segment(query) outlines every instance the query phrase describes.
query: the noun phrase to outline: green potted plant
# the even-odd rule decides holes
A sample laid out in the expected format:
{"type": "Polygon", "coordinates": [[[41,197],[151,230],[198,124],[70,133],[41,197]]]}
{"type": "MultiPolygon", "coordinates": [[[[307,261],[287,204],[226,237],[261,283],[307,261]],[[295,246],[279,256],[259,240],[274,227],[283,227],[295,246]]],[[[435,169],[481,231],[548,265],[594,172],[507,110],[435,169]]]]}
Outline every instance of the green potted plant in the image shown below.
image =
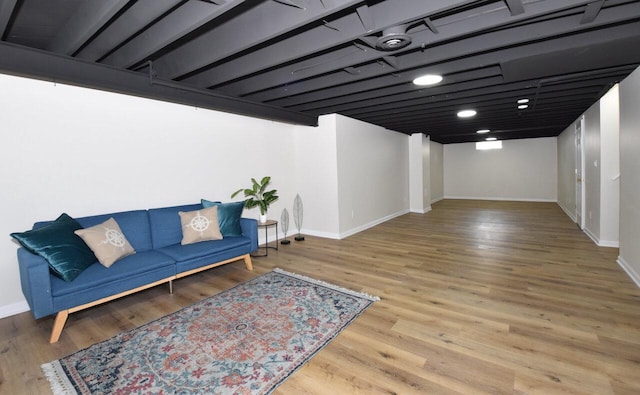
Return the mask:
{"type": "Polygon", "coordinates": [[[252,178],[252,186],[249,188],[242,188],[233,193],[230,198],[235,198],[240,192],[244,192],[245,200],[245,207],[250,208],[259,207],[260,211],[260,222],[262,223],[266,222],[266,217],[268,206],[279,198],[277,195],[277,190],[265,190],[270,182],[271,177],[266,176],[258,183],[256,179],[252,178]]]}

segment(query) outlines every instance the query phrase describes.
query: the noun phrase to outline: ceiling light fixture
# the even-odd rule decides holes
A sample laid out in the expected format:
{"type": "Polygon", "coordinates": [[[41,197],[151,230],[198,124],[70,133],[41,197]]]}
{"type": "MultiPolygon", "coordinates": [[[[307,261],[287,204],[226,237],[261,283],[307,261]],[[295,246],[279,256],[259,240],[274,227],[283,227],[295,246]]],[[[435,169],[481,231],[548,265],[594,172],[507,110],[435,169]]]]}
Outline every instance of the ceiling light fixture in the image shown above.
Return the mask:
{"type": "Polygon", "coordinates": [[[403,48],[411,44],[412,38],[406,34],[406,26],[394,26],[384,30],[381,37],[376,41],[376,45],[380,50],[387,51],[392,51],[403,48]]]}
{"type": "Polygon", "coordinates": [[[479,134],[485,134],[490,132],[490,130],[488,129],[480,129],[482,130],[477,130],[476,133],[479,134]]]}
{"type": "Polygon", "coordinates": [[[486,141],[495,141],[498,139],[495,137],[490,137],[486,138],[486,141]]]}
{"type": "Polygon", "coordinates": [[[457,116],[460,118],[467,118],[475,116],[478,113],[474,110],[462,110],[457,113],[457,116]]]}
{"type": "Polygon", "coordinates": [[[518,105],[518,109],[522,109],[520,110],[528,108],[528,105],[526,104],[520,104],[522,105],[518,105]]]}
{"type": "Polygon", "coordinates": [[[421,86],[425,86],[434,85],[440,83],[443,79],[443,77],[439,75],[429,74],[425,75],[423,75],[414,79],[413,84],[421,86]]]}
{"type": "Polygon", "coordinates": [[[528,98],[525,98],[517,100],[517,103],[520,104],[525,104],[529,103],[529,99],[528,98]]]}

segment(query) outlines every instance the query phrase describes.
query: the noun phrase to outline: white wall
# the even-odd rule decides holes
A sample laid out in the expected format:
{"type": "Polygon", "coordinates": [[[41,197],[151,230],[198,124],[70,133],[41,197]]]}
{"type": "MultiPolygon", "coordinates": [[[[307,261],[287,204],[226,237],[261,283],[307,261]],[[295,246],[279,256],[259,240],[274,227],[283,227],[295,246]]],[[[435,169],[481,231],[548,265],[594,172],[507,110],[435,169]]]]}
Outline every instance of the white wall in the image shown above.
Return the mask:
{"type": "Polygon", "coordinates": [[[557,141],[558,145],[557,149],[558,171],[558,204],[573,221],[576,222],[576,175],[575,171],[576,167],[575,128],[576,126],[576,121],[569,126],[558,136],[557,141]]]}
{"type": "Polygon", "coordinates": [[[423,168],[422,147],[424,136],[422,133],[414,133],[408,138],[409,166],[409,185],[410,211],[420,213],[424,212],[423,197],[423,168]]]}
{"type": "Polygon", "coordinates": [[[475,150],[475,143],[450,144],[444,145],[444,193],[446,198],[540,201],[557,201],[557,142],[555,137],[515,140],[504,140],[502,149],[481,151],[475,150]]]}
{"type": "Polygon", "coordinates": [[[431,146],[430,141],[430,137],[423,135],[422,144],[422,182],[423,186],[422,193],[422,202],[423,212],[425,213],[431,210],[431,172],[430,168],[431,164],[431,154],[430,150],[431,146]]]}
{"type": "MultiPolygon", "coordinates": [[[[273,188],[279,189],[282,198],[270,208],[270,217],[277,217],[285,205],[291,206],[296,191],[294,135],[299,132],[295,126],[134,97],[21,78],[0,75],[0,118],[2,122],[0,166],[1,214],[0,233],[6,236],[0,246],[0,264],[3,274],[0,279],[0,316],[24,310],[26,306],[21,292],[16,255],[17,244],[10,239],[9,233],[30,229],[34,221],[54,219],[63,211],[74,217],[117,211],[198,202],[200,198],[229,201],[232,191],[248,185],[251,177],[273,176],[273,188]]],[[[244,216],[257,217],[257,210],[250,210],[244,216]]]]}
{"type": "Polygon", "coordinates": [[[619,179],[620,171],[620,147],[619,143],[620,129],[619,85],[616,85],[600,99],[601,113],[601,160],[600,167],[601,171],[600,228],[600,245],[617,247],[619,243],[619,219],[620,183],[619,179]]]}
{"type": "MultiPolygon", "coordinates": [[[[303,204],[303,210],[302,233],[316,236],[332,238],[339,238],[338,191],[337,179],[338,175],[337,164],[336,115],[327,115],[319,117],[319,124],[318,128],[299,127],[301,131],[295,134],[295,160],[289,164],[296,172],[296,193],[300,194],[303,204]]],[[[291,197],[291,203],[286,206],[290,215],[290,235],[297,233],[293,218],[292,206],[295,195],[291,197]]]]}
{"type": "Polygon", "coordinates": [[[618,261],[640,287],[640,173],[640,109],[638,103],[640,103],[640,67],[619,84],[620,122],[620,228],[620,249],[618,261]]]}
{"type": "Polygon", "coordinates": [[[425,213],[431,210],[430,199],[430,139],[422,133],[414,133],[408,138],[409,148],[409,168],[410,212],[425,213]]]}
{"type": "Polygon", "coordinates": [[[339,203],[339,215],[340,237],[345,237],[405,213],[409,212],[409,167],[408,136],[360,121],[337,115],[337,156],[339,203]]]}
{"type": "Polygon", "coordinates": [[[430,186],[431,190],[430,203],[434,203],[440,200],[444,199],[444,170],[443,145],[434,141],[430,141],[430,186]]]}
{"type": "Polygon", "coordinates": [[[585,198],[583,202],[585,216],[583,220],[584,224],[584,230],[593,240],[597,242],[600,232],[600,188],[601,184],[600,169],[600,107],[598,102],[589,108],[584,114],[583,154],[584,166],[584,171],[583,176],[585,192],[585,198]]]}
{"type": "MultiPolygon", "coordinates": [[[[583,136],[584,168],[583,176],[585,191],[583,204],[585,215],[583,220],[585,233],[591,237],[598,246],[617,247],[619,242],[619,183],[618,176],[620,171],[619,120],[619,94],[617,84],[583,114],[584,120],[583,136]]],[[[571,218],[576,222],[576,192],[577,188],[575,170],[576,155],[575,126],[581,119],[577,119],[558,138],[558,201],[560,205],[571,218]]]]}

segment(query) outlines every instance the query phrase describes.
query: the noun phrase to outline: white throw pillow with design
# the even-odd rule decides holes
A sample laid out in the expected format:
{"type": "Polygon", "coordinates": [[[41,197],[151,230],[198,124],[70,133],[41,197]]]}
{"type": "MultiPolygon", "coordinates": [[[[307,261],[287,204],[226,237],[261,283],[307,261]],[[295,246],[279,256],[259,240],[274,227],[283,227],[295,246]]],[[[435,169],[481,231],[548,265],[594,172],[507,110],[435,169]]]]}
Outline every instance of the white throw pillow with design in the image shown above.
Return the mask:
{"type": "Polygon", "coordinates": [[[223,238],[219,228],[218,217],[218,209],[217,205],[212,207],[206,208],[189,212],[179,212],[182,227],[183,237],[181,243],[183,245],[195,243],[210,240],[219,240],[223,238]]]}
{"type": "Polygon", "coordinates": [[[101,264],[107,268],[111,266],[114,262],[127,256],[135,253],[134,249],[125,237],[115,219],[111,218],[102,223],[89,228],[81,229],[74,231],[87,245],[93,252],[101,264]]]}

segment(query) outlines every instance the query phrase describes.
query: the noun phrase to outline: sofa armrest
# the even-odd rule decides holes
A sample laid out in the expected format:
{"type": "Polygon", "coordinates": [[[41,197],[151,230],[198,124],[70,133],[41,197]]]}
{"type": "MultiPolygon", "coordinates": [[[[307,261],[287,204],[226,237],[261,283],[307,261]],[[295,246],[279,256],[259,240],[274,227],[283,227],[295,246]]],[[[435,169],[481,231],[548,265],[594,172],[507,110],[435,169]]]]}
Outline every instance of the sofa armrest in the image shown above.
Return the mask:
{"type": "Polygon", "coordinates": [[[53,306],[53,301],[51,291],[51,284],[49,267],[47,261],[39,255],[33,254],[23,248],[19,248],[17,252],[22,291],[33,314],[36,319],[55,313],[53,306]]]}
{"type": "Polygon", "coordinates": [[[242,235],[249,238],[251,241],[251,252],[257,251],[258,247],[258,240],[257,221],[256,219],[244,218],[240,218],[240,222],[242,230],[242,235]]]}

